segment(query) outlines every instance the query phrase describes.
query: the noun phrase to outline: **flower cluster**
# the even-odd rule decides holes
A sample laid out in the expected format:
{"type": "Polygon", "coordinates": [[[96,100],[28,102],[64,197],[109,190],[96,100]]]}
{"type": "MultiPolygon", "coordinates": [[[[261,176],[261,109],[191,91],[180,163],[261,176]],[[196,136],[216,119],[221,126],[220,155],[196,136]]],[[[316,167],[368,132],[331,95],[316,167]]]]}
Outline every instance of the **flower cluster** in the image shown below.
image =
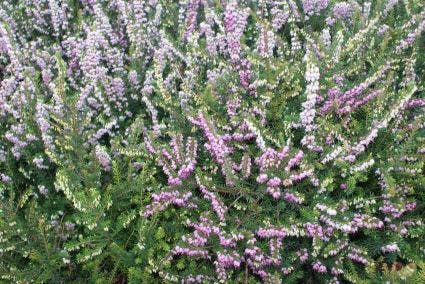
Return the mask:
{"type": "Polygon", "coordinates": [[[182,135],[173,135],[170,144],[170,150],[162,149],[158,154],[159,156],[158,163],[162,168],[164,172],[168,177],[168,184],[172,186],[176,186],[181,184],[183,180],[187,179],[194,170],[196,165],[197,146],[197,142],[191,137],[187,138],[186,146],[184,147],[182,135]]]}
{"type": "Polygon", "coordinates": [[[328,7],[328,0],[303,0],[302,3],[303,9],[306,14],[306,15],[311,16],[316,14],[319,15],[322,10],[328,7]]]}

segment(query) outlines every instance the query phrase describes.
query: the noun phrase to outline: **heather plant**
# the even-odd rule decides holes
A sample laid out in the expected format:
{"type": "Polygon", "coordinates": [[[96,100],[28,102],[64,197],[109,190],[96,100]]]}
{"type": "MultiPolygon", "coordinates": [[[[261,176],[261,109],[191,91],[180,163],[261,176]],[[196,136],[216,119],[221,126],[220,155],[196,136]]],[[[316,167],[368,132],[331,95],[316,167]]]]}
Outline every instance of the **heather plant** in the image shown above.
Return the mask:
{"type": "Polygon", "coordinates": [[[331,0],[272,1],[142,0],[67,0],[4,0],[0,5],[0,279],[6,283],[176,283],[425,283],[424,167],[425,139],[424,95],[425,59],[425,4],[418,0],[337,1],[331,0]]]}

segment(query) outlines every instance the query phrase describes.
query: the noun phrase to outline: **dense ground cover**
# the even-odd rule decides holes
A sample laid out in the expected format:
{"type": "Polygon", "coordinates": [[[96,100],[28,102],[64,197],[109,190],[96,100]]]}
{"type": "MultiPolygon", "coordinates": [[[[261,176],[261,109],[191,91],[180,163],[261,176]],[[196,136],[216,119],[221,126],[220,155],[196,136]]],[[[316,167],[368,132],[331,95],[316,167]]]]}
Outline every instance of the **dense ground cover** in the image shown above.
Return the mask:
{"type": "Polygon", "coordinates": [[[26,283],[217,283],[425,283],[425,256],[424,127],[425,3],[420,0],[337,1],[331,0],[238,1],[180,0],[104,0],[6,0],[0,2],[0,281],[26,283]]]}

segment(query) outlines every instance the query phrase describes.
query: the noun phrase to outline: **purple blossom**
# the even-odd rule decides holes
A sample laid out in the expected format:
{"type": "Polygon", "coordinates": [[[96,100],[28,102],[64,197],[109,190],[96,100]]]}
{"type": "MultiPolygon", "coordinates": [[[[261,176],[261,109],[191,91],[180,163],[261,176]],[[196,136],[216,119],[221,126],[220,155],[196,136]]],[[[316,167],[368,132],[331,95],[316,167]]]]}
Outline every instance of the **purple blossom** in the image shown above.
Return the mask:
{"type": "Polygon", "coordinates": [[[236,62],[240,60],[241,46],[240,39],[245,28],[246,23],[247,13],[238,9],[236,1],[232,1],[226,5],[224,16],[224,24],[226,33],[226,37],[228,52],[232,61],[236,62]]]}
{"type": "Polygon", "coordinates": [[[334,16],[338,19],[346,19],[351,17],[354,11],[352,6],[350,3],[346,2],[339,2],[338,4],[337,2],[333,8],[333,10],[334,16]]]}
{"type": "Polygon", "coordinates": [[[270,227],[272,228],[260,228],[256,233],[258,237],[263,238],[284,238],[287,236],[287,232],[285,228],[276,228],[270,227]]]}
{"type": "Polygon", "coordinates": [[[109,155],[106,151],[106,148],[102,146],[98,145],[96,145],[95,150],[95,154],[98,161],[105,171],[110,171],[111,169],[111,159],[109,155]]]}
{"type": "Polygon", "coordinates": [[[328,0],[301,0],[304,12],[309,16],[315,15],[319,15],[322,10],[326,9],[326,8],[328,5],[328,0]]]}
{"type": "Polygon", "coordinates": [[[300,204],[302,203],[302,201],[299,197],[292,193],[288,192],[287,191],[284,195],[284,200],[285,200],[291,203],[300,204]]]}
{"type": "Polygon", "coordinates": [[[216,195],[215,193],[208,191],[206,187],[200,183],[199,179],[197,179],[197,182],[199,186],[200,190],[204,197],[206,199],[210,201],[213,208],[213,209],[217,215],[220,220],[223,221],[225,220],[225,214],[227,210],[227,208],[223,203],[216,195]]]}
{"type": "Polygon", "coordinates": [[[153,203],[147,206],[145,212],[143,213],[146,218],[152,215],[157,212],[165,210],[169,205],[174,205],[179,207],[186,206],[193,208],[197,206],[188,202],[192,196],[192,192],[188,192],[183,194],[177,191],[163,191],[158,194],[152,193],[153,203]]]}
{"type": "Polygon", "coordinates": [[[314,262],[312,266],[313,270],[319,273],[326,273],[327,271],[326,265],[325,267],[320,261],[315,261],[317,262],[314,262]]]}
{"type": "Polygon", "coordinates": [[[381,249],[382,252],[384,253],[388,253],[399,252],[400,250],[397,244],[390,244],[383,246],[381,249]]]}
{"type": "Polygon", "coordinates": [[[200,2],[200,0],[190,0],[187,7],[186,16],[186,29],[184,34],[184,38],[187,39],[192,33],[196,26],[196,19],[198,14],[197,12],[200,2]]]}
{"type": "Polygon", "coordinates": [[[215,130],[209,123],[201,113],[196,119],[191,119],[191,122],[202,130],[208,142],[203,145],[212,155],[218,164],[223,165],[226,157],[226,156],[232,152],[231,148],[227,146],[223,139],[223,137],[216,134],[215,130]]]}
{"type": "Polygon", "coordinates": [[[288,172],[294,167],[298,165],[300,165],[299,164],[303,158],[304,154],[303,151],[300,150],[294,157],[289,160],[286,167],[285,166],[285,171],[288,172]]]}

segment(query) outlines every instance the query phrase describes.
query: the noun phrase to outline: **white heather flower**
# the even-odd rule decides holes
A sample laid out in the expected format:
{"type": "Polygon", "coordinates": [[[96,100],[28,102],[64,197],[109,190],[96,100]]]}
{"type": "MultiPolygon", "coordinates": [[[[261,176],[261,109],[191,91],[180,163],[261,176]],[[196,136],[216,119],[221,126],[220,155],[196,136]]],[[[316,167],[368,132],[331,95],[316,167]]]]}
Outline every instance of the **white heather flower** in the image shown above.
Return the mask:
{"type": "Polygon", "coordinates": [[[330,47],[332,43],[331,41],[331,37],[330,33],[329,28],[324,28],[326,29],[323,29],[321,36],[321,38],[325,46],[330,47]]]}

